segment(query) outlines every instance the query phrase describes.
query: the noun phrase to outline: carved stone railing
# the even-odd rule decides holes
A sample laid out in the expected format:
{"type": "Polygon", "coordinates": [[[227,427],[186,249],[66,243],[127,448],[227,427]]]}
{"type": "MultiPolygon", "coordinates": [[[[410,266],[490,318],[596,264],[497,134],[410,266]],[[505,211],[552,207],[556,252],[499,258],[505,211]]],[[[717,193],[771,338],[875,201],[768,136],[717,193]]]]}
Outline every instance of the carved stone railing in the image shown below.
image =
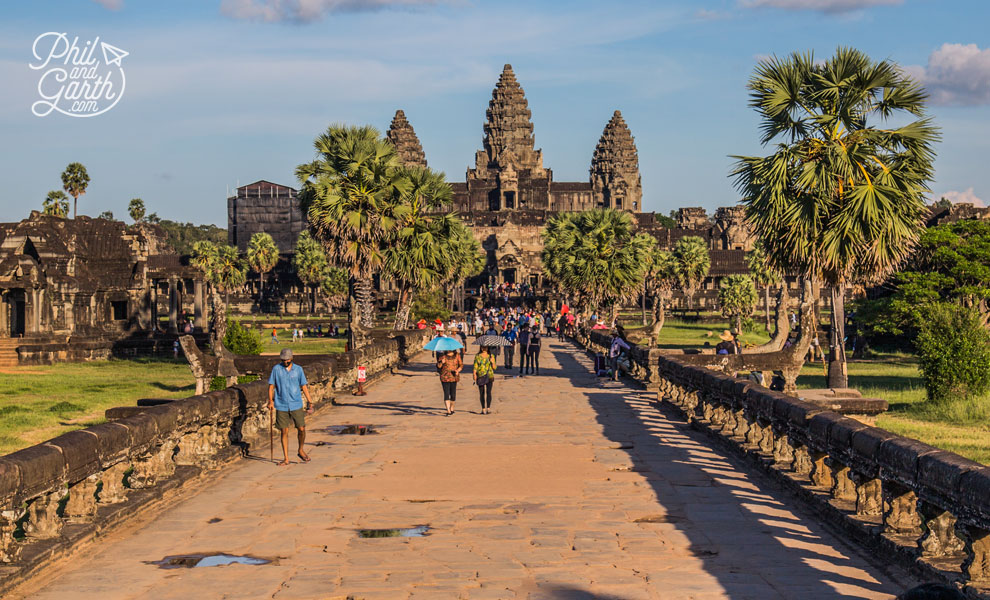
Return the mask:
{"type": "MultiPolygon", "coordinates": [[[[685,364],[679,357],[657,356],[633,346],[630,374],[658,390],[658,399],[676,406],[695,427],[711,434],[720,444],[742,455],[815,506],[817,512],[841,527],[848,535],[880,552],[889,562],[900,561],[928,579],[956,580],[974,597],[990,597],[990,467],[906,437],[861,422],[779,392],[772,391],[747,379],[733,377],[704,367],[685,364]]],[[[606,351],[610,337],[596,331],[578,333],[577,341],[593,352],[606,351]]]]}
{"type": "MultiPolygon", "coordinates": [[[[0,595],[45,565],[69,552],[75,544],[89,539],[139,511],[162,501],[166,494],[192,480],[214,471],[230,460],[247,454],[258,442],[265,441],[269,420],[267,382],[262,380],[154,406],[132,416],[65,434],[46,442],[0,457],[0,564],[0,595]]],[[[353,352],[302,359],[317,409],[330,404],[331,392],[346,387],[356,380],[354,365],[365,365],[369,377],[379,376],[422,349],[431,336],[426,330],[401,332],[353,352]]],[[[278,357],[257,357],[256,364],[269,369],[278,357]]]]}

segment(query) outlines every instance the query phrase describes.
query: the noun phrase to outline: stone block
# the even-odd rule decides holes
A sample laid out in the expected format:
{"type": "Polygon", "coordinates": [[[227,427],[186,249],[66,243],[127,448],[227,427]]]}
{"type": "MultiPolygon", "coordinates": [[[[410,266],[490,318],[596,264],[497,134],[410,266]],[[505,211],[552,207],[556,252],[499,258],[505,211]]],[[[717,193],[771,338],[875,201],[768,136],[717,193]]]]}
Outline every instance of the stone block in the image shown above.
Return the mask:
{"type": "Polygon", "coordinates": [[[919,458],[926,454],[939,451],[933,447],[913,439],[897,436],[881,443],[876,455],[878,463],[885,477],[891,477],[901,482],[913,486],[917,482],[918,464],[919,458]]]}
{"type": "Polygon", "coordinates": [[[130,433],[128,428],[117,423],[107,423],[86,428],[86,431],[97,437],[97,448],[102,469],[119,462],[129,454],[130,448],[130,433]]]}
{"type": "Polygon", "coordinates": [[[15,499],[15,504],[61,487],[66,483],[66,459],[58,447],[42,444],[23,449],[6,456],[4,460],[15,465],[20,473],[20,489],[15,499]]]}
{"type": "Polygon", "coordinates": [[[968,472],[984,469],[983,465],[947,451],[936,451],[919,456],[918,462],[917,481],[923,498],[928,497],[932,493],[951,502],[952,506],[956,504],[956,492],[960,490],[960,485],[963,475],[968,472]]]}
{"type": "Polygon", "coordinates": [[[99,439],[96,435],[85,430],[80,430],[67,433],[47,442],[47,444],[59,448],[65,458],[66,466],[66,476],[69,484],[73,484],[100,471],[101,467],[98,447],[99,439]]]}
{"type": "Polygon", "coordinates": [[[828,447],[829,431],[834,423],[844,418],[836,413],[826,412],[815,415],[808,421],[809,443],[818,448],[824,449],[828,447]]]}
{"type": "Polygon", "coordinates": [[[968,470],[961,474],[956,492],[958,507],[965,507],[968,519],[974,524],[981,525],[990,531],[990,467],[980,466],[979,468],[968,470]]]}
{"type": "MultiPolygon", "coordinates": [[[[117,421],[117,423],[126,427],[129,433],[130,439],[131,453],[145,449],[155,444],[159,434],[158,431],[157,420],[146,412],[141,414],[117,421]]],[[[167,409],[172,409],[175,405],[168,405],[167,409]]]]}
{"type": "Polygon", "coordinates": [[[856,432],[869,428],[868,426],[860,422],[848,417],[842,417],[833,421],[828,431],[828,447],[834,452],[845,454],[851,453],[852,437],[856,432]]]}
{"type": "Polygon", "coordinates": [[[875,461],[879,447],[885,441],[898,436],[886,430],[874,427],[866,427],[853,433],[850,442],[852,451],[862,460],[868,460],[875,461]]]}
{"type": "Polygon", "coordinates": [[[816,415],[823,412],[820,408],[802,401],[796,401],[789,404],[790,410],[788,417],[789,425],[799,428],[807,433],[810,419],[816,415]]]}
{"type": "Polygon", "coordinates": [[[20,471],[18,465],[0,457],[0,510],[6,510],[14,504],[14,500],[18,495],[18,493],[21,488],[20,471]]]}

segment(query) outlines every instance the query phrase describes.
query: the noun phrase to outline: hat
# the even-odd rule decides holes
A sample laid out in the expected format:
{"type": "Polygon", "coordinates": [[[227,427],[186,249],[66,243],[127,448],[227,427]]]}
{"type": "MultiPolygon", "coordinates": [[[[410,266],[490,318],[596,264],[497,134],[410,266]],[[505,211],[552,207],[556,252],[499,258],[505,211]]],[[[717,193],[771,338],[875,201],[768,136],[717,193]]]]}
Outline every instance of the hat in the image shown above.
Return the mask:
{"type": "Polygon", "coordinates": [[[729,330],[724,330],[722,334],[719,335],[719,338],[725,341],[734,341],[734,337],[732,335],[729,330]]]}
{"type": "Polygon", "coordinates": [[[442,324],[442,319],[436,317],[435,322],[438,323],[442,324]]]}
{"type": "Polygon", "coordinates": [[[293,356],[292,350],[288,348],[281,349],[280,356],[280,360],[291,360],[293,356]]]}

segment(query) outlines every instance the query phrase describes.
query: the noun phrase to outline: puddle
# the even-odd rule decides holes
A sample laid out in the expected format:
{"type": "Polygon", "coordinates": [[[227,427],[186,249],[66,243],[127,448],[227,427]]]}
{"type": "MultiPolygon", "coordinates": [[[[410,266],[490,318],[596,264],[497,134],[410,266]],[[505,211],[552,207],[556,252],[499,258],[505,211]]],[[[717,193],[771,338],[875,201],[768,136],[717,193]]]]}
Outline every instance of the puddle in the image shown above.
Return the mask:
{"type": "Polygon", "coordinates": [[[218,518],[214,517],[216,518],[211,518],[211,519],[207,521],[207,523],[212,524],[214,524],[222,521],[224,519],[220,518],[218,518]]]}
{"type": "Polygon", "coordinates": [[[634,520],[633,523],[680,523],[685,521],[685,518],[673,515],[665,514],[667,515],[654,515],[642,517],[634,520]]]}
{"type": "Polygon", "coordinates": [[[353,478],[353,475],[331,474],[323,474],[324,479],[325,478],[344,478],[348,479],[353,478]]]}
{"type": "Polygon", "coordinates": [[[378,432],[372,425],[337,425],[328,427],[324,430],[331,435],[360,435],[377,434],[378,432]]]}
{"type": "Polygon", "coordinates": [[[401,537],[424,537],[431,528],[428,526],[415,526],[417,527],[406,528],[384,529],[359,529],[358,534],[360,538],[378,538],[401,537]]]}
{"type": "Polygon", "coordinates": [[[192,554],[167,556],[159,561],[146,561],[146,564],[156,565],[163,569],[191,568],[224,566],[233,564],[256,565],[270,564],[272,560],[245,555],[234,555],[223,553],[198,553],[192,554]]]}

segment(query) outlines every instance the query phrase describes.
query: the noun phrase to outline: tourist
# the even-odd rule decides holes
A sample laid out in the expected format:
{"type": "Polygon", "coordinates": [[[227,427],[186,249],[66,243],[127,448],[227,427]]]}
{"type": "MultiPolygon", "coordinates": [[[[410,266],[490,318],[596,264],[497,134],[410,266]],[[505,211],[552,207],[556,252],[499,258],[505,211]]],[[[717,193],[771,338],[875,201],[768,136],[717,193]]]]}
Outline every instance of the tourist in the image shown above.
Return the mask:
{"type": "Polygon", "coordinates": [[[446,411],[446,416],[452,415],[454,411],[454,405],[456,398],[456,390],[457,384],[460,378],[460,372],[463,367],[463,362],[458,353],[452,350],[449,350],[441,353],[437,361],[437,369],[443,390],[443,394],[446,411]]]}
{"type": "Polygon", "coordinates": [[[720,342],[715,346],[716,354],[725,355],[738,354],[738,345],[735,338],[729,330],[724,330],[722,334],[719,335],[720,342]]]}
{"type": "Polygon", "coordinates": [[[564,341],[567,324],[567,314],[561,314],[557,321],[557,327],[558,341],[564,341]]]}
{"type": "Polygon", "coordinates": [[[612,339],[609,352],[610,364],[612,375],[611,377],[613,381],[617,381],[619,372],[618,367],[619,359],[623,351],[631,350],[629,344],[625,342],[619,334],[615,332],[612,339]]]}
{"type": "Polygon", "coordinates": [[[540,329],[538,326],[531,331],[527,348],[527,368],[528,372],[533,372],[537,375],[539,375],[539,355],[541,348],[541,336],[540,329]]]}
{"type": "Polygon", "coordinates": [[[475,358],[473,365],[473,375],[474,383],[478,386],[481,406],[482,414],[490,414],[490,409],[492,401],[492,392],[494,380],[496,364],[496,360],[488,347],[483,346],[475,358]]]}
{"type": "Polygon", "coordinates": [[[298,330],[294,327],[293,326],[292,333],[292,343],[296,343],[298,335],[298,330]]]}
{"type": "Polygon", "coordinates": [[[271,343],[276,344],[280,343],[279,342],[276,328],[273,327],[273,329],[271,335],[271,343]]]}
{"type": "Polygon", "coordinates": [[[178,339],[177,339],[173,341],[173,356],[176,360],[179,356],[179,351],[180,345],[178,339]]]}
{"type": "Polygon", "coordinates": [[[269,377],[269,397],[268,408],[275,420],[275,427],[280,430],[284,460],[278,466],[285,466],[289,464],[288,453],[288,429],[294,425],[297,431],[298,449],[297,456],[304,462],[310,462],[310,458],[304,450],[305,436],[305,414],[311,414],[313,404],[305,375],[301,366],[293,364],[293,354],[291,349],[283,349],[280,354],[281,363],[274,366],[269,377]],[[305,411],[300,391],[306,398],[305,411]]]}
{"type": "Polygon", "coordinates": [[[520,351],[520,367],[519,374],[524,376],[524,370],[529,360],[529,355],[528,350],[531,333],[528,325],[522,323],[518,336],[518,340],[520,351]]]}
{"type": "Polygon", "coordinates": [[[515,350],[515,345],[518,334],[517,329],[513,326],[509,326],[502,332],[502,337],[508,341],[510,344],[504,347],[504,365],[506,369],[512,369],[515,350]]]}

